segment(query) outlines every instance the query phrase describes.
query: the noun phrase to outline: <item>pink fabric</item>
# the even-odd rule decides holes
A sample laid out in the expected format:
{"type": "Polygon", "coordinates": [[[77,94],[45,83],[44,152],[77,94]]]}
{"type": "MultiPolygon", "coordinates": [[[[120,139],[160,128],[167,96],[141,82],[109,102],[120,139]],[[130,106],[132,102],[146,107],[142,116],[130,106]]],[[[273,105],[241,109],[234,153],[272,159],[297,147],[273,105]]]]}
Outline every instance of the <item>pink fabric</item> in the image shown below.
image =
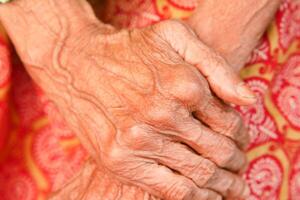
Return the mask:
{"type": "MultiPolygon", "coordinates": [[[[252,89],[259,95],[260,99],[256,105],[248,107],[237,107],[250,131],[252,140],[248,153],[250,164],[244,175],[250,186],[252,194],[250,200],[300,199],[300,0],[285,0],[277,14],[276,19],[263,39],[261,44],[254,52],[249,64],[242,70],[241,75],[252,89]]],[[[74,174],[82,165],[87,157],[86,153],[74,135],[65,125],[63,119],[59,118],[54,107],[34,84],[20,62],[16,57],[6,40],[3,37],[0,41],[0,178],[0,199],[7,200],[26,200],[45,199],[51,190],[58,188],[74,174]]],[[[142,27],[167,18],[188,17],[197,5],[196,0],[118,0],[110,5],[109,22],[121,27],[142,27]]]]}

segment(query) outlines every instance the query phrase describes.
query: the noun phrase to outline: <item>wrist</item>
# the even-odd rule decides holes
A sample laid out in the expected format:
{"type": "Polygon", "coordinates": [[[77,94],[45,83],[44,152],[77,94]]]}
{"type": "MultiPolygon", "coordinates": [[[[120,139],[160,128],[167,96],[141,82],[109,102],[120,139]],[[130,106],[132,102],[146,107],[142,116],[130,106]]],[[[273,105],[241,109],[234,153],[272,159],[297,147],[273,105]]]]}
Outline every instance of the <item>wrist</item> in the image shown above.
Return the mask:
{"type": "Polygon", "coordinates": [[[219,53],[234,67],[238,69],[244,65],[253,49],[257,44],[262,36],[280,4],[281,0],[251,0],[247,1],[233,0],[213,0],[211,1],[200,1],[198,7],[194,14],[187,20],[188,24],[192,27],[204,43],[212,48],[219,53]]]}
{"type": "Polygon", "coordinates": [[[90,27],[96,26],[100,29],[105,29],[105,25],[101,24],[96,18],[91,8],[86,0],[45,0],[41,1],[37,0],[14,0],[13,2],[6,4],[0,5],[0,18],[8,34],[15,46],[19,54],[23,61],[28,58],[33,59],[37,57],[41,58],[45,53],[52,50],[56,46],[58,42],[63,43],[68,43],[69,38],[74,38],[79,36],[81,32],[83,32],[90,27]]]}

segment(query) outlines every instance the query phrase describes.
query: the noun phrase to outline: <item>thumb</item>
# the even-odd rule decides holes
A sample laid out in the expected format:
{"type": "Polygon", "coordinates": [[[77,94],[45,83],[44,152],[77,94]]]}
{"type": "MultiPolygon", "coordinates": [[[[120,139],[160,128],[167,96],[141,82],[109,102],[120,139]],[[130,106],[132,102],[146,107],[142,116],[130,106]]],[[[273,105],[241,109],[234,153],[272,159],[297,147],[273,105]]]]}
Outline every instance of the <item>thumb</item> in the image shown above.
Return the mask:
{"type": "Polygon", "coordinates": [[[249,105],[255,103],[257,100],[255,95],[245,84],[231,66],[219,55],[200,41],[196,35],[188,26],[181,22],[177,21],[169,21],[164,23],[169,23],[164,29],[164,38],[181,57],[187,62],[197,67],[198,69],[207,79],[211,88],[217,96],[228,103],[232,103],[238,105],[249,105]]]}

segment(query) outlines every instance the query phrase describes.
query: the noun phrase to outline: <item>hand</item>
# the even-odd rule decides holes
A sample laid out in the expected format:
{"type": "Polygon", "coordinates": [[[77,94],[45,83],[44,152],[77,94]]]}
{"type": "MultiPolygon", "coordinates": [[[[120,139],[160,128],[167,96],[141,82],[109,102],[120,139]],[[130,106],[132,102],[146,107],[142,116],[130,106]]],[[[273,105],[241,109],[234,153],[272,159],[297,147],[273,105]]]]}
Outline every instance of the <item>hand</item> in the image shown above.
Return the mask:
{"type": "Polygon", "coordinates": [[[141,200],[139,199],[148,200],[159,200],[156,197],[146,192],[140,188],[132,185],[123,184],[123,183],[116,179],[112,179],[110,175],[104,170],[100,168],[95,163],[92,159],[89,159],[76,174],[61,188],[57,191],[54,192],[46,199],[51,200],[75,200],[79,199],[84,200],[101,200],[105,199],[110,200],[141,200]]]}
{"type": "Polygon", "coordinates": [[[22,57],[35,80],[55,103],[97,163],[113,176],[125,182],[138,186],[163,199],[215,199],[220,198],[216,192],[228,197],[241,197],[247,193],[247,186],[240,177],[222,168],[236,171],[242,168],[246,162],[245,155],[232,140],[236,141],[242,146],[247,143],[248,137],[237,114],[227,106],[219,101],[210,91],[207,81],[198,71],[204,74],[217,95],[231,102],[250,103],[255,99],[222,58],[201,43],[185,25],[176,21],[167,21],[145,29],[116,32],[110,29],[102,33],[97,25],[89,27],[79,34],[58,42],[56,47],[41,59],[30,53],[22,57]],[[193,112],[198,119],[193,118],[193,112]],[[202,124],[199,120],[203,121],[206,125],[202,124]]]}
{"type": "Polygon", "coordinates": [[[240,122],[240,118],[227,106],[221,103],[210,91],[209,85],[216,95],[224,100],[232,103],[247,104],[254,102],[256,98],[233,72],[223,59],[201,43],[191,30],[181,23],[174,21],[169,21],[141,30],[123,31],[119,32],[101,25],[97,20],[84,0],[80,1],[68,0],[64,1],[52,0],[34,2],[26,0],[20,0],[0,6],[0,16],[26,68],[37,84],[46,92],[48,96],[57,106],[97,163],[113,177],[140,187],[163,199],[216,199],[219,193],[228,197],[232,196],[241,197],[247,192],[246,186],[240,177],[224,169],[236,171],[245,165],[245,156],[232,140],[239,141],[240,148],[247,143],[247,135],[240,122]],[[205,78],[201,74],[207,78],[209,86],[205,78]]]}
{"type": "Polygon", "coordinates": [[[282,0],[251,0],[247,1],[233,0],[212,0],[208,1],[199,1],[198,7],[192,16],[186,21],[204,43],[212,48],[222,55],[236,70],[240,69],[247,61],[252,51],[257,45],[261,37],[266,30],[267,27],[273,18],[282,0]]]}

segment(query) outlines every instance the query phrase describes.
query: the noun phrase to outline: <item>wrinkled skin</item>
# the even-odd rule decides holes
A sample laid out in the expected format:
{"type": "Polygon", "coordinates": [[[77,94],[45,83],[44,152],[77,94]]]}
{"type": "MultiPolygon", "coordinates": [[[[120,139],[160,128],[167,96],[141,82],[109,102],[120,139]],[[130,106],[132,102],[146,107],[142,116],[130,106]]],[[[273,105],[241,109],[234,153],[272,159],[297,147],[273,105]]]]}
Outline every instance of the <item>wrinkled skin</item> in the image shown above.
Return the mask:
{"type": "Polygon", "coordinates": [[[245,1],[237,0],[200,0],[198,7],[192,16],[186,20],[189,26],[194,30],[204,43],[219,53],[237,70],[241,69],[248,59],[252,51],[258,44],[263,34],[273,18],[282,0],[249,0],[245,1]]]}
{"type": "MultiPolygon", "coordinates": [[[[242,179],[228,170],[237,171],[245,165],[245,156],[240,149],[248,144],[248,136],[243,127],[239,116],[229,107],[216,98],[211,92],[209,86],[217,96],[231,103],[246,104],[253,103],[256,99],[222,58],[199,41],[192,31],[178,21],[167,21],[145,29],[116,31],[108,26],[104,28],[94,21],[88,24],[80,23],[80,31],[69,34],[64,26],[55,34],[36,25],[41,31],[38,36],[47,38],[47,50],[32,50],[41,43],[39,38],[30,31],[18,35],[22,26],[18,26],[19,31],[13,31],[6,22],[11,37],[27,69],[36,82],[56,105],[96,162],[97,169],[109,176],[123,182],[138,186],[160,198],[173,200],[180,199],[220,199],[220,194],[227,197],[243,197],[248,193],[246,185],[242,179]],[[20,41],[28,42],[22,45],[20,41]],[[237,147],[233,141],[237,141],[237,147]]],[[[90,179],[87,183],[93,183],[94,179],[90,179]]],[[[84,195],[89,195],[87,190],[84,195]]]]}
{"type": "MultiPolygon", "coordinates": [[[[258,5],[248,1],[241,8],[241,4],[222,4],[214,1],[201,1],[202,4],[211,3],[207,6],[201,5],[198,10],[187,22],[196,32],[201,39],[207,44],[211,46],[222,54],[233,67],[237,70],[245,63],[252,50],[258,42],[267,25],[271,19],[280,1],[269,1],[266,9],[259,9],[258,5]],[[204,19],[211,19],[211,29],[198,22],[204,19]],[[220,16],[224,9],[228,9],[227,6],[231,9],[230,15],[224,15],[220,16]],[[253,17],[244,18],[240,16],[243,13],[248,13],[248,16],[259,14],[257,18],[253,17]],[[252,23],[245,23],[248,19],[252,19],[252,23]],[[212,6],[217,11],[212,13],[212,6]],[[253,31],[248,31],[240,32],[244,29],[253,31]],[[241,19],[237,23],[237,19],[241,19]]],[[[74,191],[83,192],[78,195],[84,199],[89,199],[91,194],[94,199],[116,199],[117,197],[121,197],[121,199],[150,199],[154,198],[141,190],[133,186],[126,186],[109,179],[99,178],[103,176],[83,176],[81,172],[74,180],[71,180],[71,184],[65,187],[54,196],[54,199],[62,199],[70,199],[70,194],[74,194],[74,191]],[[86,184],[94,186],[81,188],[77,186],[82,185],[82,180],[90,181],[94,184],[86,184]],[[110,187],[110,192],[104,192],[99,188],[105,188],[108,184],[110,187]]],[[[98,170],[92,167],[92,164],[88,163],[85,169],[93,169],[99,173],[103,170],[98,170]]]]}
{"type": "MultiPolygon", "coordinates": [[[[222,54],[235,70],[239,70],[247,60],[251,52],[258,42],[260,38],[273,16],[278,6],[280,1],[269,1],[260,1],[259,4],[249,1],[225,4],[217,1],[201,1],[198,9],[193,16],[186,21],[189,26],[195,30],[198,36],[208,45],[222,54]],[[223,15],[224,10],[230,10],[230,15],[223,15]],[[204,24],[209,21],[211,26],[205,26],[204,24]],[[249,15],[245,17],[245,12],[249,15]]],[[[83,176],[81,172],[75,179],[71,180],[71,184],[66,186],[60,191],[54,195],[54,199],[69,199],[71,194],[75,191],[79,192],[78,196],[83,197],[83,199],[90,199],[92,195],[93,199],[115,199],[119,197],[122,199],[130,200],[139,199],[156,199],[154,197],[134,186],[127,186],[121,183],[116,183],[114,180],[102,178],[102,170],[96,169],[90,162],[82,169],[93,169],[96,174],[101,174],[98,176],[83,176]],[[89,183],[87,187],[80,187],[83,179],[84,180],[89,183]],[[108,184],[110,186],[109,191],[104,190],[100,190],[100,188],[106,188],[108,184]]],[[[210,124],[216,128],[221,126],[210,124]]],[[[73,195],[75,200],[77,195],[73,195]]],[[[226,121],[226,117],[222,119],[226,121]]]]}
{"type": "Polygon", "coordinates": [[[78,200],[76,199],[85,200],[114,200],[118,199],[123,200],[141,200],[139,199],[148,200],[158,200],[158,198],[146,192],[139,187],[131,185],[125,184],[117,179],[113,179],[105,170],[100,168],[96,165],[94,161],[89,160],[75,176],[63,187],[59,190],[54,192],[49,198],[49,200],[78,200]]]}
{"type": "MultiPolygon", "coordinates": [[[[42,68],[33,65],[30,70],[33,75],[37,70],[44,74],[34,78],[47,93],[60,109],[74,130],[78,130],[79,137],[92,156],[97,159],[97,164],[103,168],[114,177],[123,181],[140,187],[160,198],[173,200],[180,199],[216,199],[218,192],[225,196],[242,196],[246,194],[247,188],[243,180],[235,174],[220,168],[225,168],[236,171],[242,168],[246,162],[245,156],[229,137],[240,142],[240,147],[248,142],[248,135],[243,129],[240,119],[230,108],[223,104],[211,94],[206,80],[191,63],[199,66],[199,70],[209,78],[217,94],[225,96],[224,91],[214,84],[214,68],[218,68],[219,73],[230,69],[222,59],[198,41],[183,24],[175,21],[170,21],[141,30],[115,32],[104,35],[97,34],[97,27],[82,35],[81,40],[75,47],[73,41],[69,41],[61,53],[61,66],[42,68]],[[211,130],[193,117],[192,112],[203,113],[196,115],[211,128],[211,130]],[[189,38],[185,46],[178,42],[186,37],[189,38]],[[54,87],[60,88],[58,92],[49,87],[49,83],[54,87]],[[57,73],[61,78],[49,78],[57,73]],[[63,85],[64,79],[69,79],[67,86],[63,85]],[[176,34],[170,34],[173,29],[178,30],[176,34]],[[212,130],[223,131],[220,135],[212,130]],[[193,57],[193,52],[198,52],[197,56],[193,57]],[[173,172],[169,169],[176,170],[179,174],[173,172]],[[182,56],[190,63],[183,61],[182,56]],[[64,96],[60,91],[65,91],[64,96]]],[[[232,93],[227,99],[234,99],[232,93]]]]}

